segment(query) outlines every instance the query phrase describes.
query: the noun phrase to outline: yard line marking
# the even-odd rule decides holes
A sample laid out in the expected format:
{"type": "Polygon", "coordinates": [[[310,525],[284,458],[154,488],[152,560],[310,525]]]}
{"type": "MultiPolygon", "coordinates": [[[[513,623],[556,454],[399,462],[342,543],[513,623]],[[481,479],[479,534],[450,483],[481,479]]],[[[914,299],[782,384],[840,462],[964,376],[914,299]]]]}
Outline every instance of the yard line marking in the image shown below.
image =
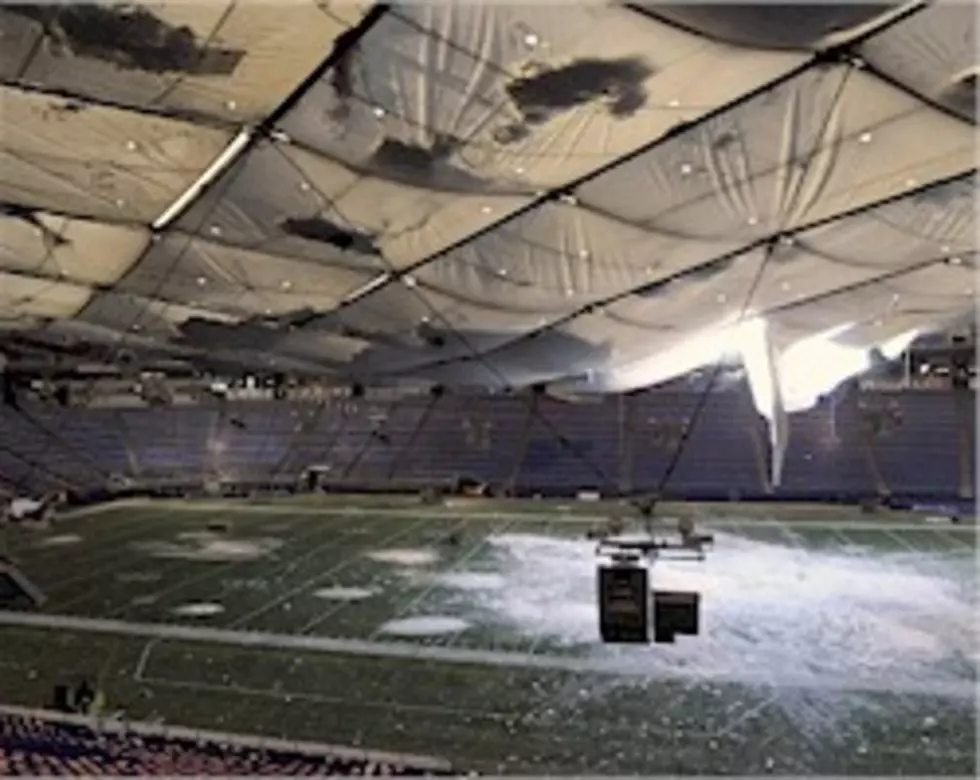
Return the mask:
{"type": "Polygon", "coordinates": [[[742,723],[749,718],[753,716],[772,704],[778,698],[778,694],[769,694],[763,700],[743,711],[727,722],[724,727],[708,735],[708,739],[716,738],[724,736],[732,732],[742,723]]]}
{"type": "Polygon", "coordinates": [[[252,649],[273,649],[329,653],[509,668],[553,670],[619,676],[737,684],[805,690],[888,693],[933,696],[972,702],[975,698],[972,681],[931,681],[854,678],[847,680],[798,672],[755,673],[747,670],[721,672],[710,670],[651,668],[648,662],[618,657],[607,658],[533,655],[527,653],[501,652],[396,642],[376,642],[305,635],[290,635],[253,631],[243,631],[174,624],[150,623],[133,623],[117,620],[22,612],[0,611],[0,625],[28,628],[153,638],[182,642],[228,645],[252,649]]]}
{"type": "MultiPolygon", "coordinates": [[[[354,555],[325,571],[321,572],[312,578],[286,591],[260,607],[234,620],[225,627],[230,630],[237,628],[258,616],[267,612],[278,605],[327,577],[331,576],[353,564],[360,556],[354,555]]],[[[429,518],[423,518],[381,539],[366,541],[364,547],[387,545],[405,536],[429,522],[429,518]]],[[[363,553],[364,549],[359,550],[363,553]]]]}
{"type": "Polygon", "coordinates": [[[974,533],[974,544],[959,539],[953,534],[941,529],[936,529],[935,533],[936,533],[942,538],[952,543],[950,552],[959,552],[959,548],[963,548],[968,550],[972,550],[976,549],[975,542],[976,535],[974,533]]]}
{"type": "MultiPolygon", "coordinates": [[[[168,596],[188,586],[195,585],[224,573],[238,566],[253,565],[261,561],[259,559],[230,561],[214,564],[196,576],[184,578],[161,590],[154,592],[155,604],[159,604],[160,597],[168,596]]],[[[270,571],[268,576],[272,576],[272,571],[278,571],[289,565],[293,565],[336,544],[337,538],[351,535],[351,531],[342,531],[337,534],[337,525],[331,527],[319,526],[290,540],[281,550],[301,544],[326,532],[331,532],[331,542],[313,547],[307,552],[270,571]]],[[[193,562],[185,559],[177,559],[174,564],[165,568],[164,572],[177,571],[193,562]]],[[[128,610],[132,605],[128,604],[112,610],[104,616],[113,617],[128,610]]],[[[221,595],[225,593],[225,588],[221,588],[221,595]]]]}
{"type": "MultiPolygon", "coordinates": [[[[65,589],[69,585],[122,571],[134,563],[134,557],[127,557],[127,550],[133,542],[131,534],[117,535],[111,539],[112,544],[108,546],[99,546],[94,556],[87,556],[82,559],[87,566],[85,572],[56,582],[44,585],[45,592],[49,593],[65,589]],[[113,563],[94,569],[90,568],[92,562],[110,558],[113,563]],[[127,539],[123,544],[118,544],[120,538],[127,539]],[[120,563],[120,557],[125,559],[120,563]]],[[[161,532],[168,532],[174,534],[185,527],[182,525],[172,526],[166,525],[166,520],[155,520],[160,526],[161,532]]],[[[30,570],[38,565],[32,561],[25,564],[25,569],[30,570]]],[[[75,603],[80,599],[76,598],[67,603],[75,603]]],[[[134,534],[137,541],[141,538],[139,534],[134,534]]],[[[145,528],[137,529],[142,532],[145,528]]],[[[197,526],[188,526],[192,528],[197,526]]]]}
{"type": "Polygon", "coordinates": [[[782,524],[778,524],[777,530],[790,541],[793,547],[805,551],[809,551],[809,549],[805,543],[803,537],[799,534],[791,530],[782,524]]]}
{"type": "MultiPolygon", "coordinates": [[[[109,554],[113,556],[113,563],[61,581],[45,588],[48,593],[65,589],[69,585],[95,578],[103,577],[107,578],[131,568],[140,560],[135,553],[131,554],[126,550],[133,542],[129,541],[124,545],[118,545],[124,548],[121,552],[124,558],[122,563],[118,562],[120,552],[115,545],[109,554]]],[[[190,562],[185,559],[165,558],[154,558],[153,561],[159,561],[161,579],[185,566],[190,562]]],[[[54,605],[61,610],[90,598],[93,594],[87,591],[82,591],[78,596],[63,602],[58,602],[54,605]]],[[[167,526],[166,530],[172,535],[176,535],[183,526],[167,526]]],[[[128,609],[130,605],[116,607],[108,614],[113,615],[124,609],[128,609]]],[[[165,521],[159,521],[162,529],[165,521]]],[[[99,555],[99,559],[106,556],[99,555]]],[[[191,529],[199,526],[190,526],[191,529]]]]}
{"type": "MultiPolygon", "coordinates": [[[[143,526],[148,522],[146,514],[121,515],[102,520],[95,533],[100,536],[103,532],[112,532],[106,534],[109,538],[105,541],[115,547],[115,543],[121,538],[125,538],[132,532],[144,530],[143,526]]],[[[41,547],[35,543],[18,549],[19,554],[23,555],[29,551],[35,551],[25,563],[32,566],[39,566],[50,557],[52,559],[63,559],[64,553],[64,548],[55,547],[41,547]]],[[[94,552],[98,553],[97,557],[101,559],[106,548],[100,544],[94,552]]],[[[57,518],[48,531],[56,532],[61,524],[57,518]]],[[[80,532],[88,529],[80,529],[69,525],[61,530],[80,532]]],[[[93,544],[92,537],[83,537],[83,543],[93,544]]],[[[154,515],[154,522],[159,522],[154,515]]],[[[39,537],[39,541],[43,541],[43,537],[39,537]]]]}
{"type": "MultiPolygon", "coordinates": [[[[53,584],[44,587],[47,593],[63,590],[68,586],[96,578],[106,578],[124,571],[131,567],[140,560],[135,553],[130,553],[127,549],[133,542],[129,541],[124,545],[115,546],[104,555],[97,556],[97,560],[106,557],[112,557],[113,563],[71,577],[53,584]],[[123,547],[122,551],[116,548],[123,547]],[[120,557],[124,558],[121,563],[120,557]]],[[[181,564],[170,558],[153,558],[161,562],[161,577],[168,572],[176,570],[181,564]]],[[[92,594],[87,591],[83,591],[76,597],[64,602],[58,602],[57,607],[61,609],[89,598],[92,594]]],[[[171,526],[166,529],[172,534],[178,531],[178,527],[171,526]]]]}
{"type": "MultiPolygon", "coordinates": [[[[483,550],[492,534],[502,533],[515,524],[514,520],[499,521],[463,554],[455,558],[450,566],[438,573],[444,574],[456,571],[483,550]]],[[[424,588],[414,597],[388,617],[386,622],[400,619],[416,606],[423,602],[434,591],[441,585],[437,579],[424,588]]],[[[375,641],[381,634],[382,623],[368,635],[368,641],[375,641]]],[[[313,624],[309,624],[298,633],[306,633],[313,624]]],[[[322,622],[318,617],[314,624],[322,622]]]]}
{"type": "MultiPolygon", "coordinates": [[[[94,561],[110,558],[114,561],[118,560],[119,554],[124,551],[135,541],[141,541],[141,534],[147,530],[146,526],[152,524],[157,526],[160,533],[173,535],[189,529],[193,530],[200,527],[194,524],[199,521],[172,520],[158,512],[148,516],[145,513],[127,518],[125,522],[133,522],[132,527],[120,529],[118,533],[111,535],[105,544],[98,544],[94,555],[84,557],[84,562],[89,565],[94,561]]],[[[108,566],[82,574],[58,582],[44,585],[47,591],[59,590],[68,584],[73,583],[106,573],[122,570],[124,567],[108,566]]],[[[36,560],[25,561],[25,568],[29,570],[40,565],[36,560]]],[[[221,520],[230,513],[226,512],[218,516],[221,520]]],[[[250,524],[256,519],[248,518],[245,522],[250,524]]],[[[88,544],[92,543],[90,539],[85,539],[88,544]]],[[[127,559],[127,563],[131,563],[132,559],[127,559]]],[[[63,554],[65,550],[58,550],[63,554]]]]}
{"type": "Polygon", "coordinates": [[[902,538],[897,534],[888,529],[884,529],[884,534],[897,543],[910,551],[921,555],[923,551],[919,549],[906,540],[902,538]]]}
{"type": "Polygon", "coordinates": [[[438,705],[424,705],[395,703],[384,701],[374,701],[310,692],[280,691],[239,685],[234,683],[222,684],[190,681],[156,677],[143,677],[142,682],[146,684],[198,691],[206,691],[276,699],[281,701],[285,698],[306,700],[318,703],[362,706],[371,709],[378,709],[386,711],[396,710],[425,713],[482,718],[490,720],[507,720],[513,714],[482,710],[470,710],[438,705]]]}
{"type": "Polygon", "coordinates": [[[155,645],[159,643],[160,639],[150,639],[145,645],[138,660],[137,664],[132,675],[132,679],[137,682],[141,682],[152,651],[155,645]]]}
{"type": "MultiPolygon", "coordinates": [[[[860,530],[858,529],[845,529],[831,528],[828,529],[833,536],[838,539],[841,544],[844,548],[851,547],[863,547],[859,544],[854,540],[846,535],[846,530],[860,530]]],[[[866,557],[867,557],[865,553],[860,553],[866,557]]]]}

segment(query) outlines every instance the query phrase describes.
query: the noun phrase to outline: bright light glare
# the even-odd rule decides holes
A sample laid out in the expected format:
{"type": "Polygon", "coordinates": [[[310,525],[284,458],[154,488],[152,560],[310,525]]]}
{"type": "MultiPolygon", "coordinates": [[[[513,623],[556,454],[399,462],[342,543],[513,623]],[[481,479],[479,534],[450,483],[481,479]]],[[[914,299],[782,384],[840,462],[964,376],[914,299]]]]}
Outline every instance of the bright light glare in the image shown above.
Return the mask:
{"type": "Polygon", "coordinates": [[[794,343],[784,351],[779,360],[779,373],[786,412],[803,411],[813,407],[822,395],[837,387],[841,382],[870,368],[869,352],[866,348],[837,344],[834,339],[851,328],[852,324],[845,324],[794,343]]]}
{"type": "Polygon", "coordinates": [[[918,336],[920,332],[916,329],[912,329],[888,340],[881,344],[880,349],[883,356],[888,360],[895,360],[900,357],[918,336]]]}

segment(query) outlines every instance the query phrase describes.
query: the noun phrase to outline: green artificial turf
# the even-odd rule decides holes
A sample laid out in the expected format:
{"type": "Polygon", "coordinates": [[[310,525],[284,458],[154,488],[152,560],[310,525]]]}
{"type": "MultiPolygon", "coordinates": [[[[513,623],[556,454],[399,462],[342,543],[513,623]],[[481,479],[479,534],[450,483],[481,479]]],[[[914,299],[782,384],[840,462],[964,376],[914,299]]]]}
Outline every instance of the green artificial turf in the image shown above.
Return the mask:
{"type": "MultiPolygon", "coordinates": [[[[47,703],[53,683],[82,675],[100,680],[111,704],[135,719],[156,719],[187,726],[445,756],[463,769],[533,773],[696,773],[971,774],[975,764],[975,707],[968,697],[902,693],[780,689],[744,683],[538,668],[255,647],[0,625],[0,701],[37,707],[47,703]]],[[[378,627],[390,619],[428,614],[468,616],[472,625],[459,633],[396,640],[424,646],[529,653],[541,658],[588,657],[595,643],[563,642],[497,623],[474,621],[472,607],[451,589],[365,555],[383,549],[438,550],[441,557],[426,570],[496,572],[488,538],[499,533],[579,540],[598,505],[576,504],[574,513],[553,502],[483,502],[465,509],[420,507],[409,502],[330,498],[319,502],[287,501],[275,505],[166,502],[116,506],[63,522],[43,534],[17,529],[0,530],[0,546],[48,596],[44,613],[131,622],[197,625],[236,630],[392,642],[378,627]],[[148,543],[194,546],[194,537],[216,522],[228,522],[227,542],[269,539],[276,549],[254,560],[194,561],[151,552],[148,543]],[[374,595],[361,601],[330,601],[314,594],[331,586],[370,588],[374,595]],[[206,618],[181,618],[173,610],[192,602],[218,602],[225,611],[206,618]]],[[[872,559],[894,553],[925,557],[965,588],[970,585],[975,529],[910,525],[908,516],[871,520],[855,511],[795,508],[781,517],[779,508],[733,506],[688,508],[737,539],[808,551],[830,551],[872,559]]],[[[956,671],[965,687],[973,685],[973,667],[956,671]]]]}

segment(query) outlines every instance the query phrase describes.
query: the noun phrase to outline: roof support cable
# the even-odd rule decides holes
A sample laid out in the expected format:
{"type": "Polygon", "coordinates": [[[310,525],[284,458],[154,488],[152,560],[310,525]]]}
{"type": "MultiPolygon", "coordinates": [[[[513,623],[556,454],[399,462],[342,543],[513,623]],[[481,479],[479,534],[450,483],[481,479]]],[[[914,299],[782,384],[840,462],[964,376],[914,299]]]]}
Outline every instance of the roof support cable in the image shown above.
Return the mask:
{"type": "Polygon", "coordinates": [[[424,429],[440,401],[444,397],[444,392],[440,385],[431,391],[429,399],[418,421],[413,427],[407,440],[391,459],[386,477],[389,484],[393,483],[399,467],[408,457],[412,451],[419,435],[424,429]]]}

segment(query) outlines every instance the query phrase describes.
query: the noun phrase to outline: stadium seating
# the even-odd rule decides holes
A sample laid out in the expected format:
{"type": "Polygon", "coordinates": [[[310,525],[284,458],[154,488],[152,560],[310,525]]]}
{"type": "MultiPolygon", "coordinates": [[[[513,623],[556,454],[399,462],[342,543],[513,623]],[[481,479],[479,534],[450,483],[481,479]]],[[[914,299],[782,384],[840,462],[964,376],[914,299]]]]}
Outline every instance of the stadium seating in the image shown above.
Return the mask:
{"type": "Polygon", "coordinates": [[[895,421],[875,436],[873,446],[882,478],[890,492],[911,496],[942,498],[957,495],[960,479],[959,422],[953,396],[950,392],[924,391],[903,395],[896,403],[898,415],[895,421]]]}
{"type": "Polygon", "coordinates": [[[825,399],[812,409],[791,416],[791,434],[780,487],[770,486],[768,433],[744,385],[736,384],[711,391],[697,414],[700,395],[692,380],[677,380],[646,392],[576,403],[528,395],[414,395],[391,401],[350,398],[321,401],[248,401],[146,408],[90,409],[33,404],[25,411],[0,408],[0,476],[8,491],[106,487],[109,476],[121,476],[142,484],[199,484],[211,481],[254,483],[294,481],[311,465],[323,467],[327,484],[340,488],[398,490],[469,477],[518,494],[572,495],[581,490],[643,492],[662,489],[671,497],[707,500],[749,499],[854,500],[875,496],[950,500],[974,495],[973,454],[975,440],[973,394],[946,391],[852,392],[825,399]],[[676,464],[673,456],[688,427],[688,440],[676,464]]]}
{"type": "Polygon", "coordinates": [[[206,740],[95,730],[92,726],[75,723],[54,722],[27,716],[0,714],[0,776],[51,776],[144,775],[239,776],[253,775],[292,776],[332,775],[349,776],[405,776],[450,775],[450,771],[434,771],[427,768],[351,755],[320,755],[206,740]]]}

